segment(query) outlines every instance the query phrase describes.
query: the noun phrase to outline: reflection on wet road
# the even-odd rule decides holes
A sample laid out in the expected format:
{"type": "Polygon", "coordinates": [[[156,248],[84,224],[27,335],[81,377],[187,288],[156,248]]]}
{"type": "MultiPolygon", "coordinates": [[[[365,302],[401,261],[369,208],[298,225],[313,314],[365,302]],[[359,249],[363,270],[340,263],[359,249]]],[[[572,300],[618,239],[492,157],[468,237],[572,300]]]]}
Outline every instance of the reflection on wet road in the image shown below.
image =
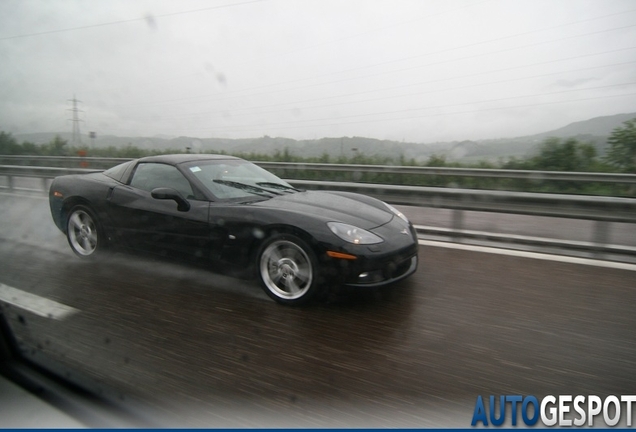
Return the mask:
{"type": "Polygon", "coordinates": [[[632,313],[636,298],[636,272],[435,247],[421,247],[419,271],[411,278],[388,289],[350,292],[334,291],[330,297],[308,308],[291,308],[275,304],[251,281],[232,278],[201,269],[118,252],[97,262],[84,262],[75,257],[51,222],[46,200],[16,199],[14,203],[5,197],[0,212],[3,222],[0,234],[0,283],[58,302],[80,311],[63,320],[51,320],[9,305],[4,307],[23,350],[32,358],[51,358],[68,369],[89,376],[101,389],[114,388],[124,401],[143,401],[145,409],[161,416],[161,424],[189,426],[446,426],[469,427],[477,394],[633,394],[636,383],[636,314],[632,313]]]}

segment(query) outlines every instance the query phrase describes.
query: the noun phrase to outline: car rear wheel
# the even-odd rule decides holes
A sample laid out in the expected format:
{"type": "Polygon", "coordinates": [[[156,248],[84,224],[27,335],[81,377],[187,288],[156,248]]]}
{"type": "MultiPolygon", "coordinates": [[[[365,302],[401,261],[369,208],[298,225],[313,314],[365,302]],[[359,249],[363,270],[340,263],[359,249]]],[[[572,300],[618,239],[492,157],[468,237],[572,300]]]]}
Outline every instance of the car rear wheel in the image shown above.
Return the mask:
{"type": "Polygon", "coordinates": [[[284,304],[295,305],[307,303],[315,294],[318,289],[318,280],[316,272],[317,267],[315,255],[305,242],[293,235],[278,235],[271,238],[263,244],[258,255],[257,265],[262,287],[269,296],[278,302],[284,304]]]}
{"type": "Polygon", "coordinates": [[[67,238],[70,246],[74,253],[81,257],[86,258],[95,256],[103,248],[102,244],[103,240],[97,220],[90,209],[85,206],[78,205],[72,208],[67,219],[67,238]]]}

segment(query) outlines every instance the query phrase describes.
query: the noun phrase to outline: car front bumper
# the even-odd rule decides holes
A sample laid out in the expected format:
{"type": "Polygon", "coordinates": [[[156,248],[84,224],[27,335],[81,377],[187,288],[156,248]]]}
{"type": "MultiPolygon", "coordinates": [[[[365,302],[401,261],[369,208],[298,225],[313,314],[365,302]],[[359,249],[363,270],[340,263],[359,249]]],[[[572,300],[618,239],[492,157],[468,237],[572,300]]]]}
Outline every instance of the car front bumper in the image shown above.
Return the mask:
{"type": "Polygon", "coordinates": [[[353,287],[377,287],[391,284],[408,277],[417,271],[418,261],[418,256],[415,255],[400,262],[392,261],[380,268],[359,273],[357,276],[353,276],[345,285],[353,287]]]}
{"type": "Polygon", "coordinates": [[[383,243],[372,245],[346,245],[339,251],[355,256],[355,259],[345,260],[331,260],[329,270],[343,285],[355,287],[375,287],[392,284],[413,274],[417,270],[419,246],[415,230],[411,224],[407,225],[397,218],[390,222],[371,231],[383,238],[383,243]]]}

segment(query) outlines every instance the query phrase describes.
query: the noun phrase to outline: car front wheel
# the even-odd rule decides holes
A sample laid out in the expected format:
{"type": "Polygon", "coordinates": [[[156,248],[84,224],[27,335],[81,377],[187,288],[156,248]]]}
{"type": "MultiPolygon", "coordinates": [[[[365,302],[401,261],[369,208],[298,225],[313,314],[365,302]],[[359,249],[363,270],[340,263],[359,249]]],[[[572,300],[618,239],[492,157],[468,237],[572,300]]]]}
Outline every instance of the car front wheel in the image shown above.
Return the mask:
{"type": "Polygon", "coordinates": [[[87,258],[95,256],[103,247],[102,242],[104,240],[101,235],[97,220],[90,209],[84,206],[79,205],[72,208],[67,219],[67,238],[70,246],[74,253],[81,257],[87,258]]]}
{"type": "Polygon", "coordinates": [[[271,238],[263,244],[258,255],[257,267],[262,287],[268,295],[276,301],[283,304],[294,305],[307,303],[315,294],[318,289],[318,280],[316,272],[317,268],[315,255],[305,242],[293,235],[278,235],[271,238]]]}

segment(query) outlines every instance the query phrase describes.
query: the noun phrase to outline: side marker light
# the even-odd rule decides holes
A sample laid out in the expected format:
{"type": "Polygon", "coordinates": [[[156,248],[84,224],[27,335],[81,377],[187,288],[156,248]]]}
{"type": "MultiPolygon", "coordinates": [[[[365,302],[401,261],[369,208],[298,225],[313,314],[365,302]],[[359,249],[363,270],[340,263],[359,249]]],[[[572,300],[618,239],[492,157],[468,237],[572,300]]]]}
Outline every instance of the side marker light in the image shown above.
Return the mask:
{"type": "Polygon", "coordinates": [[[358,258],[354,255],[332,251],[327,251],[327,255],[333,258],[343,259],[348,260],[355,260],[358,258]]]}

